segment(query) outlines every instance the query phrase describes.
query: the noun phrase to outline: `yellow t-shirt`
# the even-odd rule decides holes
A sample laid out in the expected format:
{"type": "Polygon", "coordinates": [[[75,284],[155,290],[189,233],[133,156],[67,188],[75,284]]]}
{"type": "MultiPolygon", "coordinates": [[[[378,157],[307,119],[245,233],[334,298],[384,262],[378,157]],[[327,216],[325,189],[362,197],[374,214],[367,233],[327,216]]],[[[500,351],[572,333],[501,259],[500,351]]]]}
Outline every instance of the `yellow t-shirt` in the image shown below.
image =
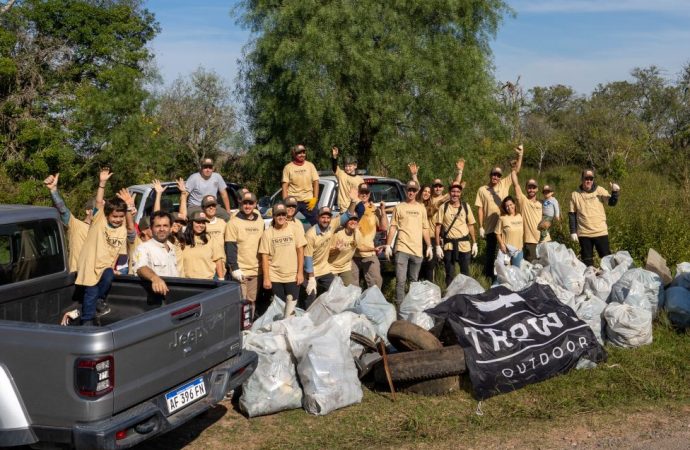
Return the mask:
{"type": "Polygon", "coordinates": [[[432,205],[436,208],[437,208],[443,203],[449,200],[450,198],[449,194],[446,193],[439,196],[434,197],[432,196],[430,200],[431,200],[432,205]]]}
{"type": "Polygon", "coordinates": [[[598,186],[594,192],[589,193],[579,190],[572,193],[570,201],[570,212],[577,212],[577,235],[583,237],[597,237],[607,235],[608,231],[605,212],[603,202],[608,201],[610,195],[606,189],[598,186]]]}
{"type": "Polygon", "coordinates": [[[500,216],[496,232],[501,234],[506,245],[510,245],[519,250],[523,249],[523,237],[524,231],[523,218],[519,213],[513,216],[506,215],[500,216]]]}
{"type": "Polygon", "coordinates": [[[287,224],[293,228],[296,234],[300,234],[303,241],[305,238],[305,233],[304,226],[302,222],[293,218],[292,220],[287,220],[287,224]]]}
{"type": "Polygon", "coordinates": [[[340,274],[351,270],[351,264],[356,248],[356,240],[355,233],[348,235],[344,228],[334,234],[329,247],[335,248],[338,242],[342,245],[341,251],[329,255],[329,262],[333,270],[332,273],[336,274],[340,274]]]}
{"type": "Polygon", "coordinates": [[[320,230],[318,224],[311,227],[306,233],[306,246],[304,256],[312,256],[314,269],[314,276],[318,277],[334,272],[329,262],[329,253],[331,244],[331,240],[339,223],[339,218],[333,217],[326,231],[317,233],[317,229],[320,230]]]}
{"type": "Polygon", "coordinates": [[[348,209],[351,202],[350,195],[350,191],[353,189],[357,189],[360,184],[365,183],[362,177],[358,175],[353,176],[349,175],[343,170],[337,167],[335,174],[338,181],[338,203],[341,213],[348,209]]]}
{"type": "MultiPolygon", "coordinates": [[[[461,204],[456,207],[450,204],[442,204],[439,208],[434,219],[436,224],[442,224],[441,235],[444,229],[448,228],[447,237],[449,239],[459,239],[469,235],[469,225],[475,224],[475,219],[472,211],[468,204],[467,211],[467,216],[461,204]],[[455,218],[459,213],[459,217],[455,218]],[[452,228],[448,229],[451,226],[452,223],[452,228]]],[[[469,241],[460,241],[458,244],[458,250],[461,252],[467,252],[471,251],[471,242],[469,241]]],[[[445,242],[443,248],[445,250],[452,250],[453,246],[451,242],[445,242]]]]}
{"type": "Polygon", "coordinates": [[[225,241],[224,236],[227,223],[222,219],[218,217],[214,217],[214,220],[206,224],[206,233],[210,240],[216,248],[217,252],[222,255],[221,258],[225,263],[226,256],[225,255],[224,243],[225,241]]]}
{"type": "Polygon", "coordinates": [[[97,284],[104,270],[112,268],[119,254],[127,254],[127,230],[124,223],[115,229],[109,225],[104,211],[100,211],[94,218],[89,230],[78,259],[76,285],[93,286],[97,284]]]}
{"type": "MultiPolygon", "coordinates": [[[[380,211],[374,204],[370,203],[365,206],[365,212],[360,219],[358,228],[356,230],[356,241],[359,245],[367,248],[371,248],[375,247],[375,237],[381,220],[380,215],[380,211]]],[[[354,256],[363,258],[377,255],[375,251],[361,251],[357,249],[354,256]]]]}
{"type": "MultiPolygon", "coordinates": [[[[519,211],[523,217],[524,223],[524,235],[523,237],[524,243],[532,244],[536,244],[540,242],[540,231],[538,228],[539,223],[541,222],[543,209],[542,202],[536,199],[536,195],[533,201],[529,200],[524,194],[518,196],[517,200],[519,211]]],[[[543,241],[548,241],[551,239],[547,236],[543,241]]]]}
{"type": "Polygon", "coordinates": [[[283,183],[288,183],[288,196],[293,196],[299,201],[307,201],[314,197],[313,186],[313,182],[319,180],[318,172],[313,164],[306,160],[303,165],[299,166],[292,162],[288,163],[283,169],[282,180],[283,183]]]}
{"type": "Polygon", "coordinates": [[[78,260],[90,227],[88,224],[76,218],[70,213],[67,229],[67,233],[69,257],[68,263],[69,271],[73,272],[77,271],[78,260]]]}
{"type": "Polygon", "coordinates": [[[482,207],[484,216],[483,227],[486,234],[497,232],[496,227],[501,213],[500,206],[503,199],[509,195],[509,191],[512,181],[509,176],[501,179],[495,187],[491,188],[486,185],[480,187],[477,192],[475,203],[475,207],[482,207]]]}
{"type": "Polygon", "coordinates": [[[264,230],[264,223],[260,215],[256,215],[257,220],[248,220],[235,216],[228,222],[225,231],[225,242],[236,242],[238,254],[237,257],[238,266],[245,276],[258,276],[260,269],[258,250],[260,241],[264,230]]]}
{"type": "Polygon", "coordinates": [[[393,212],[391,220],[391,226],[397,226],[396,251],[407,253],[418,257],[422,257],[423,230],[429,230],[429,223],[424,205],[417,202],[411,203],[404,202],[397,205],[393,212]]]}
{"type": "Polygon", "coordinates": [[[306,242],[303,236],[296,232],[294,227],[286,226],[281,229],[276,229],[273,225],[263,232],[259,247],[259,253],[269,255],[269,278],[270,282],[285,283],[295,282],[298,267],[297,254],[297,248],[305,246],[306,242]]]}
{"type": "Polygon", "coordinates": [[[219,253],[217,245],[213,245],[213,241],[210,237],[205,245],[199,237],[195,236],[195,243],[194,247],[187,244],[182,252],[182,256],[184,269],[184,275],[186,278],[209,279],[213,279],[216,274],[216,261],[221,260],[223,255],[219,253]]]}

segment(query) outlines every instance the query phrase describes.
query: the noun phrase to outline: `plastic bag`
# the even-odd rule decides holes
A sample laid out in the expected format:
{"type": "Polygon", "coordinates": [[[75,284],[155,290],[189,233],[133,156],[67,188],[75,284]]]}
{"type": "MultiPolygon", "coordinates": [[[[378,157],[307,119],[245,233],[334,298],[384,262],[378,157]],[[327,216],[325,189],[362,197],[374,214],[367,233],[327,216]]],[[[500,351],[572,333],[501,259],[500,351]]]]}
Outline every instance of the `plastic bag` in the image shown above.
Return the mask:
{"type": "Polygon", "coordinates": [[[244,343],[244,347],[257,353],[258,357],[258,364],[256,370],[242,385],[242,395],[239,401],[240,408],[250,417],[264,415],[290,409],[300,408],[302,404],[302,392],[296,374],[296,369],[283,336],[266,333],[249,335],[244,343]]]}
{"type": "Polygon", "coordinates": [[[427,330],[433,327],[435,321],[428,315],[424,311],[435,306],[441,302],[441,292],[440,287],[428,281],[421,282],[411,282],[409,291],[400,306],[399,312],[402,319],[409,321],[427,330]]]}
{"type": "Polygon", "coordinates": [[[575,300],[575,308],[573,308],[577,316],[582,320],[587,323],[592,330],[597,339],[597,340],[602,346],[604,343],[604,325],[603,312],[607,306],[607,303],[599,298],[590,291],[585,289],[585,293],[579,296],[575,300]]]}
{"type": "Polygon", "coordinates": [[[600,264],[601,269],[605,271],[611,271],[617,268],[624,273],[629,269],[633,268],[634,263],[633,259],[630,254],[626,251],[619,251],[614,254],[603,257],[600,264]]]}
{"type": "Polygon", "coordinates": [[[577,295],[581,294],[584,288],[584,274],[586,267],[583,263],[579,261],[571,249],[566,248],[565,246],[556,242],[546,242],[538,245],[539,263],[544,266],[544,271],[548,270],[553,282],[565,289],[577,295]]]}
{"type": "Polygon", "coordinates": [[[676,265],[676,276],[683,273],[690,273],[690,262],[683,262],[676,265]]]}
{"type": "Polygon", "coordinates": [[[376,334],[382,338],[387,345],[389,344],[387,337],[387,332],[391,325],[396,319],[396,313],[395,306],[387,301],[378,287],[375,285],[363,292],[362,295],[351,310],[356,313],[365,315],[374,325],[376,330],[376,334]]]}
{"type": "Polygon", "coordinates": [[[639,268],[627,270],[613,286],[611,292],[609,300],[611,302],[625,303],[649,309],[653,316],[656,316],[659,304],[663,304],[664,291],[661,278],[656,273],[639,268]]]}
{"type": "Polygon", "coordinates": [[[297,373],[304,389],[303,406],[308,413],[319,415],[324,415],[336,409],[361,402],[363,394],[355,365],[349,348],[350,330],[342,323],[347,319],[334,316],[315,328],[305,341],[305,345],[299,346],[299,353],[294,353],[298,360],[297,373]]]}
{"type": "Polygon", "coordinates": [[[504,264],[505,254],[499,250],[494,265],[498,283],[501,284],[514,291],[519,291],[531,285],[534,281],[531,270],[531,264],[523,260],[523,264],[519,267],[504,264]]]}
{"type": "MultiPolygon", "coordinates": [[[[365,315],[359,314],[350,311],[346,311],[335,316],[336,322],[341,324],[352,332],[355,332],[368,338],[375,342],[377,333],[375,326],[365,315]]],[[[351,339],[349,342],[351,354],[353,358],[360,358],[365,351],[365,347],[351,339]]]]}
{"type": "Polygon", "coordinates": [[[617,302],[613,302],[608,305],[604,311],[604,317],[607,325],[606,334],[610,342],[615,345],[621,347],[636,347],[652,343],[652,313],[646,309],[633,306],[629,304],[622,304],[617,302]]]}
{"type": "MultiPolygon", "coordinates": [[[[630,267],[626,264],[617,264],[614,268],[605,270],[598,272],[596,268],[592,267],[588,267],[584,273],[585,282],[584,286],[584,290],[589,290],[599,298],[605,301],[607,300],[611,292],[613,286],[630,267]]],[[[621,253],[628,253],[626,252],[618,252],[621,253]]]]}
{"type": "MultiPolygon", "coordinates": [[[[251,332],[270,331],[270,323],[283,319],[283,315],[285,308],[285,302],[274,295],[272,301],[265,313],[254,321],[251,328],[251,332]]],[[[295,316],[301,316],[305,314],[305,311],[299,308],[295,308],[295,316]]]]}
{"type": "Polygon", "coordinates": [[[442,300],[444,300],[454,295],[463,294],[475,295],[485,292],[485,290],[478,281],[468,276],[462,274],[458,274],[447,288],[442,300]]]}
{"type": "Polygon", "coordinates": [[[677,327],[682,328],[680,329],[690,328],[690,291],[686,287],[678,286],[671,286],[666,290],[665,295],[666,300],[665,307],[670,321],[677,327]]]}
{"type": "Polygon", "coordinates": [[[360,287],[355,285],[344,286],[341,277],[335,277],[328,290],[319,296],[308,309],[307,313],[316,325],[325,322],[329,317],[354,307],[362,292],[360,287]]]}
{"type": "Polygon", "coordinates": [[[561,303],[570,307],[571,307],[574,311],[576,307],[575,294],[562,288],[548,279],[543,277],[546,273],[542,272],[540,277],[535,278],[535,282],[540,284],[547,285],[552,289],[557,298],[561,303]]]}

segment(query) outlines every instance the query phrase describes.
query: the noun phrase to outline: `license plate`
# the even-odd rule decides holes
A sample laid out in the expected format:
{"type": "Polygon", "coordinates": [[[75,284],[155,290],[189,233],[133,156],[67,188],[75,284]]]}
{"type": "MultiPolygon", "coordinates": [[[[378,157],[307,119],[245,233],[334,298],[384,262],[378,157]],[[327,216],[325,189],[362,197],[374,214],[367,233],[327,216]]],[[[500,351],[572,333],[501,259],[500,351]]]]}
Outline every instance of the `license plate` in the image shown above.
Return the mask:
{"type": "Polygon", "coordinates": [[[169,413],[172,413],[187,406],[192,403],[200,399],[206,395],[206,387],[202,376],[176,389],[165,394],[166,402],[169,413]]]}

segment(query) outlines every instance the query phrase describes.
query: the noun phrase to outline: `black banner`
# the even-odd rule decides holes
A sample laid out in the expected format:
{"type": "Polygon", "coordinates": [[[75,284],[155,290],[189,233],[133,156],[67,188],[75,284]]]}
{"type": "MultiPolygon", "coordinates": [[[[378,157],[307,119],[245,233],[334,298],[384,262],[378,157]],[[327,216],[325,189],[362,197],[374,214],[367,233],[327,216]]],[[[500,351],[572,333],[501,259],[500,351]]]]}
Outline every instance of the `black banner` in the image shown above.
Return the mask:
{"type": "Polygon", "coordinates": [[[450,325],[465,353],[465,359],[476,396],[482,399],[501,393],[515,390],[525,385],[541,381],[572,369],[582,357],[594,362],[606,360],[606,354],[587,324],[579,319],[571,308],[559,302],[550,287],[535,283],[518,293],[500,286],[478,295],[456,295],[426,312],[436,318],[445,319],[446,326],[450,325]]]}

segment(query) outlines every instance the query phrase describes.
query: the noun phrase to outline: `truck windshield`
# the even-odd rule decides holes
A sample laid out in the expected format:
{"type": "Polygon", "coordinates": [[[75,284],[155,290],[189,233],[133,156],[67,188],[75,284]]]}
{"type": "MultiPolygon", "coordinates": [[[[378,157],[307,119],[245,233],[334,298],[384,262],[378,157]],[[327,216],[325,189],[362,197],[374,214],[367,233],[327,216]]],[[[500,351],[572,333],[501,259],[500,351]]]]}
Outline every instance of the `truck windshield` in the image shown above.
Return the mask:
{"type": "Polygon", "coordinates": [[[63,256],[60,251],[60,236],[57,223],[52,220],[39,220],[37,221],[13,224],[0,225],[0,285],[33,279],[38,277],[61,272],[65,269],[63,256]]]}

